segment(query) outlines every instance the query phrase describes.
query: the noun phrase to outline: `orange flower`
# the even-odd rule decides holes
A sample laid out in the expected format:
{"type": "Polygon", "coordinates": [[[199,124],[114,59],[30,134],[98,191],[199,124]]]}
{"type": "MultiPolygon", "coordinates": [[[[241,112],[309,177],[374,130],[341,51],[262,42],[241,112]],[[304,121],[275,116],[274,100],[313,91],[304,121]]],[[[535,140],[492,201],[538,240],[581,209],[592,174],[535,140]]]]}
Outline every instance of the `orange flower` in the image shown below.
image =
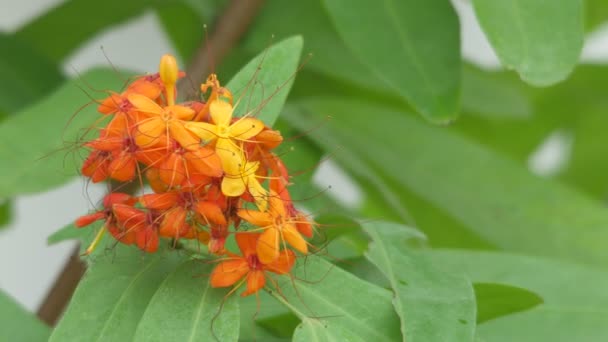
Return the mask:
{"type": "Polygon", "coordinates": [[[138,111],[147,117],[139,122],[135,135],[135,140],[138,145],[142,147],[146,147],[157,143],[162,136],[170,137],[176,140],[186,149],[193,150],[199,148],[199,139],[185,129],[183,120],[190,120],[194,115],[194,111],[190,108],[178,105],[171,105],[163,108],[153,101],[143,95],[135,94],[129,94],[128,99],[138,111]]]}
{"type": "Polygon", "coordinates": [[[285,274],[289,272],[295,263],[295,256],[292,251],[288,250],[281,251],[278,257],[272,263],[263,263],[256,254],[256,246],[261,234],[247,233],[238,233],[235,237],[242,256],[232,255],[227,259],[218,264],[212,272],[210,281],[212,287],[229,287],[239,282],[237,287],[246,282],[246,289],[240,296],[247,296],[256,293],[265,286],[266,280],[266,276],[265,272],[268,271],[278,274],[285,274]]]}
{"type": "Polygon", "coordinates": [[[297,250],[305,254],[308,252],[308,247],[306,242],[296,227],[298,223],[294,218],[287,214],[283,200],[275,193],[271,191],[268,210],[264,211],[257,211],[249,209],[239,209],[237,213],[239,217],[252,224],[259,227],[264,230],[257,244],[257,254],[263,263],[270,263],[279,258],[281,242],[285,241],[297,250]]]}

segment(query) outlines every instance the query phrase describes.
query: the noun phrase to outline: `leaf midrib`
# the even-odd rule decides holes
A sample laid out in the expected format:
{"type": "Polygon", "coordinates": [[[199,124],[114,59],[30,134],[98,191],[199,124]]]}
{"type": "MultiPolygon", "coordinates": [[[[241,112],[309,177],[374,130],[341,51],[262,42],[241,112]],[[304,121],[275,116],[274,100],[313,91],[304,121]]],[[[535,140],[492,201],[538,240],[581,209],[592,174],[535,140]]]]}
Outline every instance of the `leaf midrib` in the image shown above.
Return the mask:
{"type": "Polygon", "coordinates": [[[105,321],[103,326],[96,340],[96,341],[100,341],[109,325],[108,323],[112,320],[118,308],[121,304],[127,297],[126,295],[143,274],[149,269],[156,263],[159,262],[160,258],[153,259],[155,260],[150,261],[148,265],[140,271],[136,273],[136,275],[129,284],[126,289],[122,293],[113,308],[108,317],[105,321]]]}
{"type": "MultiPolygon", "coordinates": [[[[328,305],[328,306],[336,309],[344,314],[344,317],[348,317],[350,321],[356,323],[370,333],[371,336],[375,336],[378,338],[377,341],[381,341],[390,340],[390,336],[379,334],[376,330],[369,328],[367,324],[362,320],[358,320],[347,311],[335,304],[329,301],[327,301],[326,297],[321,296],[315,291],[306,286],[301,286],[300,290],[304,289],[308,293],[314,297],[315,297],[328,305]]],[[[357,326],[356,324],[353,326],[357,326]]]]}
{"type": "Polygon", "coordinates": [[[197,331],[198,326],[198,322],[200,318],[201,313],[204,306],[205,301],[210,285],[208,281],[207,283],[207,287],[206,285],[205,290],[202,295],[198,307],[198,309],[195,316],[193,317],[192,324],[193,327],[189,338],[188,341],[193,342],[197,331]]]}

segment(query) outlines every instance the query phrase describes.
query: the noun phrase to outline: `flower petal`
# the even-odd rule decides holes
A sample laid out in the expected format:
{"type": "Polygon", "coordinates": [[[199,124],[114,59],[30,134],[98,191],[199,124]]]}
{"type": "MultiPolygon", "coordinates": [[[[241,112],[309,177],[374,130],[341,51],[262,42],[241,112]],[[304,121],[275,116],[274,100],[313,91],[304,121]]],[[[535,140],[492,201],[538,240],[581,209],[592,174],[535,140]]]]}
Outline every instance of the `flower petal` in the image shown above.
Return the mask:
{"type": "Polygon", "coordinates": [[[194,137],[194,135],[184,127],[184,125],[181,121],[175,120],[169,121],[169,130],[171,137],[178,141],[180,145],[184,148],[188,150],[195,150],[199,148],[200,141],[198,137],[194,137]]]}
{"type": "Polygon", "coordinates": [[[288,274],[295,263],[295,255],[293,251],[289,250],[283,250],[275,261],[265,266],[269,271],[279,274],[288,274]]]}
{"type": "Polygon", "coordinates": [[[217,125],[222,125],[229,126],[232,116],[233,108],[228,102],[221,100],[217,99],[212,101],[210,105],[210,112],[213,122],[217,125]]]}
{"type": "Polygon", "coordinates": [[[197,173],[201,173],[208,176],[215,177],[219,177],[223,174],[223,170],[220,158],[212,149],[203,147],[199,147],[197,150],[185,153],[184,156],[197,173]]]}
{"type": "Polygon", "coordinates": [[[203,140],[203,143],[207,143],[212,141],[217,138],[217,126],[209,123],[203,122],[189,122],[185,124],[185,128],[193,133],[203,140]]]}
{"type": "Polygon", "coordinates": [[[227,223],[226,219],[220,207],[216,204],[212,202],[204,201],[199,201],[194,208],[196,212],[202,216],[205,220],[210,222],[205,222],[205,225],[209,223],[219,225],[226,225],[227,223]]]}
{"type": "Polygon", "coordinates": [[[140,203],[146,208],[156,210],[166,210],[174,206],[178,200],[179,196],[177,192],[164,192],[166,193],[154,194],[146,194],[140,197],[140,203]]]}
{"type": "Polygon", "coordinates": [[[304,254],[308,254],[308,247],[307,243],[301,235],[292,224],[287,224],[282,227],[282,234],[284,239],[295,249],[299,251],[304,254]]]}
{"type": "Polygon", "coordinates": [[[128,95],[128,99],[135,108],[139,111],[143,113],[158,115],[162,115],[164,111],[162,107],[161,107],[155,102],[149,98],[145,96],[138,94],[133,93],[128,95]]]}
{"type": "Polygon", "coordinates": [[[231,286],[246,275],[250,271],[247,262],[243,258],[239,258],[239,259],[223,261],[215,267],[211,274],[210,279],[211,286],[215,288],[220,287],[227,287],[231,286]]]}
{"type": "Polygon", "coordinates": [[[259,210],[264,211],[268,208],[268,193],[266,189],[262,186],[254,175],[249,176],[247,184],[249,193],[251,194],[255,202],[255,203],[259,210]]]}
{"type": "Polygon", "coordinates": [[[273,216],[268,213],[249,209],[240,209],[237,211],[237,215],[246,221],[256,226],[264,228],[265,227],[272,226],[274,222],[273,216]]]}
{"type": "Polygon", "coordinates": [[[230,126],[229,131],[230,136],[235,139],[240,140],[246,140],[251,138],[255,136],[259,133],[265,128],[264,124],[261,120],[253,118],[241,118],[230,126]]]}
{"type": "Polygon", "coordinates": [[[164,108],[164,111],[170,114],[170,116],[176,119],[185,120],[191,120],[196,112],[191,108],[185,106],[175,105],[173,106],[169,106],[164,108]]]}
{"type": "Polygon", "coordinates": [[[229,176],[236,177],[241,177],[243,172],[242,171],[246,162],[244,159],[243,153],[241,148],[229,139],[219,138],[217,141],[215,150],[217,154],[220,158],[224,172],[229,176]]]}
{"type": "Polygon", "coordinates": [[[278,258],[279,254],[279,233],[276,228],[272,227],[265,230],[262,234],[258,240],[256,251],[259,259],[263,264],[268,264],[274,261],[278,258]]]}
{"type": "Polygon", "coordinates": [[[247,258],[252,255],[256,255],[257,242],[261,234],[255,233],[251,233],[244,232],[240,233],[236,233],[235,238],[238,246],[244,257],[247,258]]]}
{"type": "Polygon", "coordinates": [[[264,287],[266,279],[265,280],[264,272],[260,270],[250,272],[247,276],[247,286],[245,291],[240,295],[244,297],[256,293],[264,287]]]}
{"type": "Polygon", "coordinates": [[[243,180],[239,178],[233,178],[225,177],[222,179],[221,188],[222,192],[225,196],[236,197],[240,196],[246,191],[246,186],[243,180]]]}
{"type": "Polygon", "coordinates": [[[160,136],[164,133],[166,129],[166,125],[163,120],[159,117],[152,117],[142,122],[137,126],[135,134],[135,141],[138,146],[143,147],[148,147],[156,143],[160,136]]]}

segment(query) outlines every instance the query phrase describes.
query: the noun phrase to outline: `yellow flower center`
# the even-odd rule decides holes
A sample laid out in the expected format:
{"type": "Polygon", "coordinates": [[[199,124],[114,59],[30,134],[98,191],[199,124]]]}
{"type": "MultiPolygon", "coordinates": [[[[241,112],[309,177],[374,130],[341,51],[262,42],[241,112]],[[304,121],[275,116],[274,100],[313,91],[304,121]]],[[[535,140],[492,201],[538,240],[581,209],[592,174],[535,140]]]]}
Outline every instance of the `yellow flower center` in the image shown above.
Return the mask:
{"type": "Polygon", "coordinates": [[[219,125],[217,125],[217,133],[219,137],[224,138],[230,138],[229,131],[230,131],[229,126],[221,124],[219,125]]]}

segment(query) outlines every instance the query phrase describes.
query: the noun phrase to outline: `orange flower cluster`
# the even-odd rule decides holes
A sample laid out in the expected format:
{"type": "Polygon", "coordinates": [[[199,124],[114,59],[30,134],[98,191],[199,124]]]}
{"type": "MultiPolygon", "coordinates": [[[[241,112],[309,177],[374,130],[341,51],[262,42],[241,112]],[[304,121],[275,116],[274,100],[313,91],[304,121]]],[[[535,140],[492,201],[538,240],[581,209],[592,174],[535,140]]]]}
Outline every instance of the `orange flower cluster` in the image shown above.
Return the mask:
{"type": "Polygon", "coordinates": [[[313,236],[313,223],[295,208],[288,191],[289,175],[281,160],[272,150],[281,144],[283,139],[279,132],[268,127],[261,121],[251,116],[233,117],[233,97],[229,90],[221,86],[213,73],[201,87],[203,94],[209,94],[206,102],[194,101],[176,104],[176,82],[184,73],[179,71],[174,56],[166,55],[161,58],[159,73],[138,78],[121,93],[112,93],[98,106],[98,111],[108,118],[108,124],[100,130],[99,137],[85,144],[91,151],[82,168],[82,174],[97,182],[109,179],[119,182],[146,182],[154,192],[137,196],[112,191],[103,199],[103,209],[76,219],[76,227],[83,227],[103,219],[104,224],[87,250],[87,254],[93,252],[107,230],[118,242],[135,245],[144,252],[156,252],[163,237],[176,241],[189,238],[207,244],[209,253],[221,257],[211,276],[212,287],[225,287],[247,283],[245,295],[255,293],[265,286],[267,271],[282,274],[289,273],[295,261],[294,250],[306,255],[309,243],[304,238],[313,236]],[[234,234],[241,254],[231,253],[225,246],[229,234],[234,234]]]}

